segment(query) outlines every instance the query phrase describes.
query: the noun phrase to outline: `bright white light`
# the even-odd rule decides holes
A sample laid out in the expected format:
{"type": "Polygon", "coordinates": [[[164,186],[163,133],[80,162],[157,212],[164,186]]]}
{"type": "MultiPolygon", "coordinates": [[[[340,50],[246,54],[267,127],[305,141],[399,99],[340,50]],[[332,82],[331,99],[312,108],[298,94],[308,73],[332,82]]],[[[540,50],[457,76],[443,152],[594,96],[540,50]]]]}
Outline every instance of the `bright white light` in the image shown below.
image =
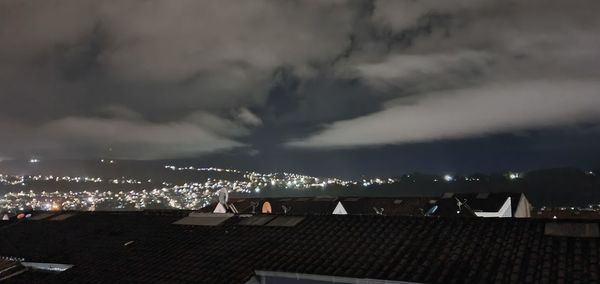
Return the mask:
{"type": "Polygon", "coordinates": [[[39,159],[33,158],[29,160],[29,163],[38,163],[39,161],[39,159]]]}
{"type": "Polygon", "coordinates": [[[511,173],[510,172],[509,177],[511,180],[519,178],[519,174],[517,173],[511,173]]]}
{"type": "Polygon", "coordinates": [[[445,175],[444,178],[445,181],[449,182],[453,180],[453,177],[450,175],[445,175]]]}
{"type": "Polygon", "coordinates": [[[258,193],[262,190],[258,187],[255,188],[255,193],[258,193]]]}

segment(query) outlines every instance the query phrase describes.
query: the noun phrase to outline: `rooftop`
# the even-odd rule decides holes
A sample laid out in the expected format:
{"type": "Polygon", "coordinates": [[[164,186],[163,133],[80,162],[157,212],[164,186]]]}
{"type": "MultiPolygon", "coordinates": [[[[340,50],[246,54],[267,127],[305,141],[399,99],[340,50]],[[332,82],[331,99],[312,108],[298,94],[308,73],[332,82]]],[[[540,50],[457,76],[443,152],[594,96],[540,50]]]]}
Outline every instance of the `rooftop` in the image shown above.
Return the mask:
{"type": "Polygon", "coordinates": [[[596,283],[600,282],[600,240],[598,236],[598,222],[571,220],[567,222],[537,219],[416,217],[367,215],[314,215],[292,216],[268,215],[226,215],[223,221],[215,225],[179,225],[174,223],[184,218],[204,218],[202,214],[179,211],[140,211],[136,212],[76,212],[68,218],[34,220],[30,219],[1,223],[0,256],[19,258],[29,262],[57,263],[75,265],[66,271],[56,274],[27,272],[8,279],[6,283],[52,282],[56,283],[163,282],[194,283],[248,283],[259,272],[287,273],[368,279],[391,280],[421,283],[596,283]],[[570,229],[583,231],[570,235],[570,229]]]}
{"type": "MultiPolygon", "coordinates": [[[[261,213],[263,205],[267,202],[269,203],[273,214],[309,215],[330,215],[340,202],[349,215],[375,215],[379,211],[383,211],[384,215],[405,216],[423,216],[425,211],[437,200],[436,198],[422,197],[397,197],[393,198],[373,197],[343,197],[321,196],[319,197],[292,197],[270,198],[233,198],[228,202],[235,206],[239,213],[261,213]]],[[[203,212],[213,212],[217,205],[216,202],[199,210],[203,212]]]]}

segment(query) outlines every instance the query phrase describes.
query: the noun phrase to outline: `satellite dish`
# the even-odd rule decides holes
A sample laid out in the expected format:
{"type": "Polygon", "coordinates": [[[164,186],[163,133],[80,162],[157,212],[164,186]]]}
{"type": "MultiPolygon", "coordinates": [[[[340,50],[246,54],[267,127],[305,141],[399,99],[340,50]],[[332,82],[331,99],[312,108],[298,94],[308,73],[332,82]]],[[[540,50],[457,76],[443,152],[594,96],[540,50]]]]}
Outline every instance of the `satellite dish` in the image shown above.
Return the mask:
{"type": "Polygon", "coordinates": [[[373,207],[374,210],[377,215],[383,215],[384,208],[379,208],[373,207]]]}
{"type": "Polygon", "coordinates": [[[4,214],[2,218],[2,220],[7,221],[10,219],[8,215],[9,214],[4,214]]]}
{"type": "Polygon", "coordinates": [[[281,206],[284,214],[286,214],[290,211],[292,207],[290,205],[289,207],[285,205],[283,205],[281,206]]]}
{"type": "Polygon", "coordinates": [[[223,188],[222,188],[218,190],[219,199],[219,203],[222,204],[227,204],[228,200],[228,193],[227,189],[223,188]]]}

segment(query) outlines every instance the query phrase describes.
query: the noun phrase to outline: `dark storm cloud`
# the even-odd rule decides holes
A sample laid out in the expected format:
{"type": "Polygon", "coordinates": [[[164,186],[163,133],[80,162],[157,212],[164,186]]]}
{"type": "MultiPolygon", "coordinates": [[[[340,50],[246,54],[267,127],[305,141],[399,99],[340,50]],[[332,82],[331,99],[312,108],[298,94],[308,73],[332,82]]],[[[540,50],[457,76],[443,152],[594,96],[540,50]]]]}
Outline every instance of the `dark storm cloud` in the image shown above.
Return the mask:
{"type": "Polygon", "coordinates": [[[0,157],[36,155],[82,157],[104,155],[141,159],[185,157],[237,148],[256,154],[264,148],[255,143],[284,144],[303,147],[355,147],[469,137],[497,133],[599,122],[598,78],[600,21],[593,15],[600,5],[594,1],[400,1],[85,1],[2,1],[0,7],[0,157]]]}

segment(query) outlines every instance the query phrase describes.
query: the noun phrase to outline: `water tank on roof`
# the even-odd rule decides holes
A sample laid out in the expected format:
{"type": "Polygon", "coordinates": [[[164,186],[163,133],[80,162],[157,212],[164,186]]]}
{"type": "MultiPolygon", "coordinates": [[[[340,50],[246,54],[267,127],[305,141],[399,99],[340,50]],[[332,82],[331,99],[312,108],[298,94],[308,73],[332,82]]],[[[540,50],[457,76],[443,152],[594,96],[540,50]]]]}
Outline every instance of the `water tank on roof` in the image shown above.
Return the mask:
{"type": "Polygon", "coordinates": [[[272,208],[270,202],[267,201],[263,203],[262,210],[261,212],[264,214],[271,214],[272,212],[272,208]]]}
{"type": "Polygon", "coordinates": [[[228,200],[228,193],[227,189],[223,188],[222,188],[218,190],[219,202],[221,204],[227,204],[228,200]]]}

